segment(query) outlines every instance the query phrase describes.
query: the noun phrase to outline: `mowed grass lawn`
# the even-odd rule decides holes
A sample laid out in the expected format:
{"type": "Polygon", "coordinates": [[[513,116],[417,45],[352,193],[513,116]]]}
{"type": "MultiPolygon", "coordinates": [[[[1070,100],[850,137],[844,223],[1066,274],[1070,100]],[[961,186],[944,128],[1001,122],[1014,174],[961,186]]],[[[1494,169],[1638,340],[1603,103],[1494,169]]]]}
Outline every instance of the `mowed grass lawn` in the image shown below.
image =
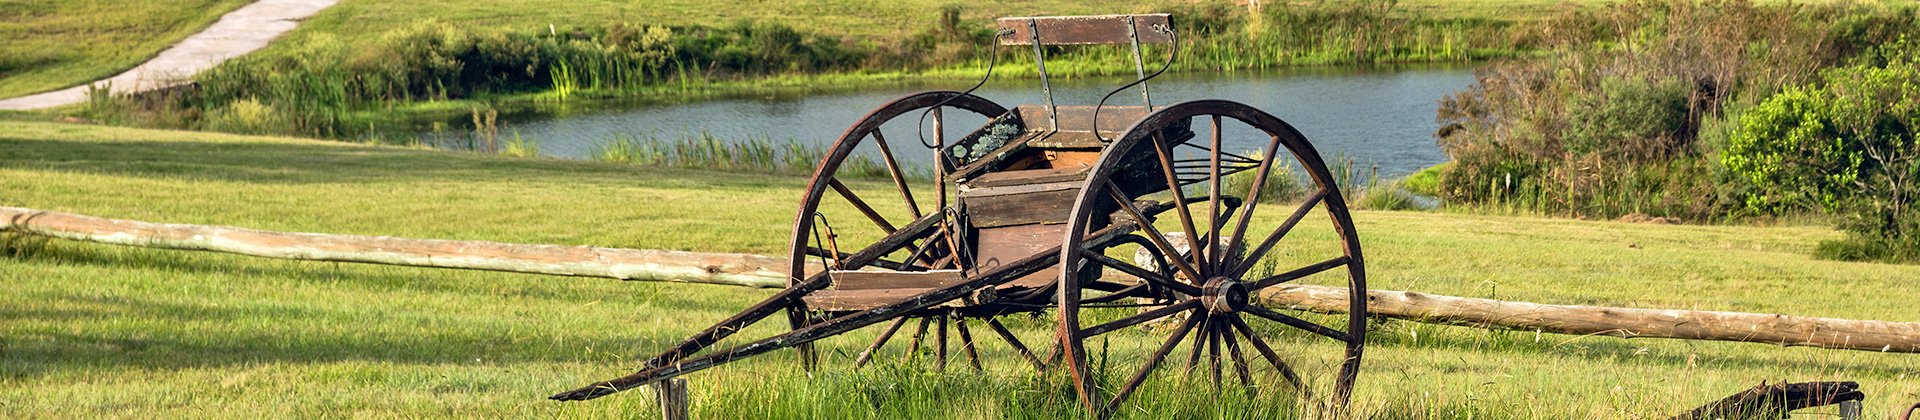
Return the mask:
{"type": "Polygon", "coordinates": [[[251,2],[247,0],[179,0],[157,1],[95,0],[0,0],[0,54],[0,98],[7,98],[79,85],[115,75],[151,58],[166,48],[212,24],[226,13],[251,2]]]}
{"type": "MultiPolygon", "coordinates": [[[[581,403],[550,403],[545,395],[625,373],[641,358],[770,294],[770,290],[291,261],[8,237],[0,266],[0,417],[654,417],[643,391],[581,403]]],[[[756,253],[781,253],[802,178],[738,173],[656,170],[595,163],[524,159],[302,140],[0,121],[0,204],[158,222],[232,225],[277,230],[756,253]]],[[[1919,322],[1920,267],[1809,260],[1812,244],[1837,234],[1820,227],[1675,226],[1433,213],[1360,211],[1356,215],[1375,288],[1554,303],[1745,311],[1919,322]]],[[[1359,415],[1374,418],[1642,418],[1666,416],[1765,381],[1854,380],[1869,394],[1867,416],[1878,419],[1920,399],[1920,355],[1775,347],[1770,345],[1500,332],[1389,321],[1374,328],[1355,398],[1359,415]]],[[[1056,418],[1077,412],[1058,375],[1036,375],[998,341],[982,338],[988,372],[975,375],[958,362],[943,374],[923,363],[901,363],[898,342],[875,368],[852,372],[846,362],[875,332],[871,329],[822,343],[829,367],[810,377],[796,366],[794,352],[778,352],[689,376],[697,418],[817,418],[862,417],[1056,418]]],[[[1267,418],[1290,403],[1281,396],[1246,403],[1238,392],[1213,392],[1207,381],[1160,374],[1122,418],[1267,418]]],[[[1329,345],[1309,337],[1276,336],[1281,352],[1306,358],[1295,367],[1324,384],[1329,345]]],[[[1130,330],[1109,335],[1107,357],[1122,367],[1159,342],[1164,332],[1130,330]]],[[[1050,316],[1009,320],[1029,344],[1042,343],[1052,329],[1050,316]]],[[[1299,242],[1325,241],[1327,234],[1301,230],[1299,242]]],[[[755,328],[742,335],[773,333],[778,325],[755,328]]]]}

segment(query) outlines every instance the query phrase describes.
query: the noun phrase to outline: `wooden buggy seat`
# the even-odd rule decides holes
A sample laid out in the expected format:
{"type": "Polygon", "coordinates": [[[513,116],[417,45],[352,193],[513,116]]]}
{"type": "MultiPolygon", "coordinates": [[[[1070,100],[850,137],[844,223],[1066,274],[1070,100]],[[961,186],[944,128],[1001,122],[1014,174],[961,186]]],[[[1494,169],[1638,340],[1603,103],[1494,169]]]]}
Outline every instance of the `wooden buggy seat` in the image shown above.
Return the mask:
{"type": "MultiPolygon", "coordinates": [[[[989,269],[1052,249],[1065,239],[1067,218],[1091,168],[1098,162],[1106,140],[1116,139],[1152,110],[1150,93],[1143,80],[1139,85],[1143,105],[1134,106],[1059,106],[1055,106],[1047,79],[1042,45],[1131,44],[1137,72],[1145,79],[1145,70],[1140,58],[1141,43],[1172,43],[1169,14],[999,18],[999,42],[1003,45],[1032,45],[1046,103],[1018,106],[941,150],[959,166],[943,179],[958,186],[958,200],[965,216],[960,229],[971,253],[963,252],[973,270],[989,269]]],[[[802,297],[810,308],[829,311],[860,311],[885,306],[925,292],[967,280],[961,270],[932,270],[920,272],[890,271],[833,271],[831,287],[802,297]]],[[[1038,296],[1058,282],[1061,267],[1055,266],[1026,275],[985,293],[940,305],[944,307],[975,307],[995,304],[1000,296],[1038,296]]],[[[1176,143],[1193,137],[1183,124],[1161,134],[1176,143]]]]}

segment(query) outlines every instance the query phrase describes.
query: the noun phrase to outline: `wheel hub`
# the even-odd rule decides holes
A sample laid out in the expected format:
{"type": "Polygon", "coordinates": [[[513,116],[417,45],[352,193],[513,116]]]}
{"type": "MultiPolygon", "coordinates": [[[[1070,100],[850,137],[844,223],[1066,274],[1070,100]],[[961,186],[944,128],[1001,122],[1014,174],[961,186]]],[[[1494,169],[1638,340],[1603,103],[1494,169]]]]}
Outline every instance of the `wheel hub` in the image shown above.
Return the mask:
{"type": "Polygon", "coordinates": [[[1250,298],[1248,290],[1244,283],[1233,279],[1222,277],[1215,277],[1202,286],[1202,303],[1211,312],[1217,314],[1228,314],[1238,312],[1244,308],[1249,302],[1250,298]]]}

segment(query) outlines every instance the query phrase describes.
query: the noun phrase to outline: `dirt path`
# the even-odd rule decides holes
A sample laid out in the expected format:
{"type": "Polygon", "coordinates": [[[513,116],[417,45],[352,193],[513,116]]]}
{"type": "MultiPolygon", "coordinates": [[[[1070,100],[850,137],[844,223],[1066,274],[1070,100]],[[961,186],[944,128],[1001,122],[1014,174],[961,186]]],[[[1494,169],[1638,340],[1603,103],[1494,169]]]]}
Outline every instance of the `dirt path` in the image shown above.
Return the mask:
{"type": "Polygon", "coordinates": [[[178,85],[194,74],[225,61],[265,47],[274,39],[296,27],[298,21],[336,4],[339,0],[261,0],[231,12],[203,31],[187,38],[163,51],[152,59],[126,72],[105,80],[61,90],[1,100],[0,109],[15,110],[41,109],[77,103],[85,100],[89,85],[110,86],[115,93],[141,92],[178,85]]]}

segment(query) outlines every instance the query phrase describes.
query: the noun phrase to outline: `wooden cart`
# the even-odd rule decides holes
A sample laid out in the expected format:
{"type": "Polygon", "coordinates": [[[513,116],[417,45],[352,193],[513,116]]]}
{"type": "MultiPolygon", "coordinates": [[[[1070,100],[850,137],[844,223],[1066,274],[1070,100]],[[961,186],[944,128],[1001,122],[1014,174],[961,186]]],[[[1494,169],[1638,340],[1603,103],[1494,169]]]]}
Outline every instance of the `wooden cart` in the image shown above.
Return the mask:
{"type": "Polygon", "coordinates": [[[588,400],[778,349],[797,348],[810,370],[818,363],[809,343],[865,327],[884,325],[876,340],[852,362],[863,366],[907,323],[919,322],[911,347],[918,349],[931,324],[938,334],[937,362],[945,367],[947,324],[953,324],[974,367],[980,367],[970,327],[984,325],[1036,368],[1067,370],[1084,405],[1095,417],[1110,414],[1183,342],[1190,339],[1189,371],[1206,355],[1217,387],[1228,361],[1243,384],[1253,385],[1253,371],[1280,376],[1297,391],[1308,391],[1305,381],[1265,337],[1298,329],[1338,354],[1327,399],[1344,405],[1358,372],[1365,327],[1365,269],[1355,230],[1334,174],[1297,130],[1270,114],[1237,102],[1207,99],[1153,107],[1140,45],[1167,44],[1170,64],[1179,40],[1168,14],[999,19],[998,44],[1033,48],[1045,102],[1010,109],[966,92],[932,91],[907,95],[875,108],[848,128],[817,167],[792,225],[790,287],[648,359],[638,372],[552,396],[556,400],[588,400]],[[1045,68],[1045,53],[1059,45],[1131,45],[1142,106],[1055,106],[1045,68]],[[1321,325],[1260,304],[1253,296],[1263,289],[1317,274],[1342,278],[1351,291],[1351,310],[1340,325],[1321,325]],[[1166,337],[1120,384],[1107,383],[1089,374],[1088,347],[1104,334],[1157,321],[1166,337]],[[1282,240],[1311,212],[1331,219],[1325,255],[1287,258],[1310,262],[1274,267],[1282,240]],[[1044,356],[1020,341],[999,317],[1050,312],[1057,320],[1055,339],[1044,356]],[[1286,204],[1261,199],[1277,164],[1289,156],[1304,175],[1304,199],[1286,204]],[[822,213],[823,202],[858,214],[884,233],[863,241],[835,232],[822,213]],[[785,314],[790,331],[726,348],[712,348],[718,341],[776,314],[785,314]],[[860,195],[840,175],[883,165],[894,192],[860,195]],[[918,128],[931,119],[932,140],[890,143],[880,128],[897,119],[918,128]],[[906,173],[900,158],[917,144],[931,146],[934,175],[927,177],[906,173]],[[987,121],[971,133],[949,141],[942,128],[955,111],[987,121]],[[1236,154],[1224,150],[1225,137],[1252,138],[1257,153],[1236,154]],[[1123,247],[1137,248],[1134,263],[1110,256],[1123,247]],[[1273,369],[1257,368],[1243,347],[1249,347],[1273,369]],[[810,274],[809,258],[828,267],[810,274]],[[889,219],[882,208],[906,210],[889,219]],[[1089,316],[1107,310],[1098,323],[1089,316]]]}

